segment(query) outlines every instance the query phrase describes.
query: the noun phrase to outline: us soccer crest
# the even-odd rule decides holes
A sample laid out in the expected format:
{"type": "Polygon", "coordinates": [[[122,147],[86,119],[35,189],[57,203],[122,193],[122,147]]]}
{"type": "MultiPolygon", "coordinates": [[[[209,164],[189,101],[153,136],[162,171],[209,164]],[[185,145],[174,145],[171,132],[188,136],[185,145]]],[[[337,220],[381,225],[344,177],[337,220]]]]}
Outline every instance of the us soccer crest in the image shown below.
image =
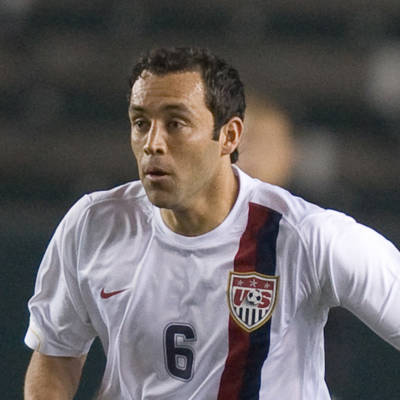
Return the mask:
{"type": "Polygon", "coordinates": [[[231,314],[236,323],[247,332],[251,332],[259,328],[270,319],[274,308],[277,296],[278,290],[279,277],[265,275],[255,272],[242,273],[236,272],[230,272],[228,288],[228,302],[231,314]]]}

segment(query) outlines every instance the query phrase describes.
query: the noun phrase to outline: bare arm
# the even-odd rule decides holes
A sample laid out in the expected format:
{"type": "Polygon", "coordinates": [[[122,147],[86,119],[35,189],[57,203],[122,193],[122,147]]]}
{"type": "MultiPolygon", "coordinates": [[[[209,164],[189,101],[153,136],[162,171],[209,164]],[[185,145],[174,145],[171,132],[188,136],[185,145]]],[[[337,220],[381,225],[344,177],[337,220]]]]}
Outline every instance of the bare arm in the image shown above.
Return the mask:
{"type": "Polygon", "coordinates": [[[77,390],[79,383],[83,366],[87,356],[77,357],[57,357],[44,355],[35,351],[32,356],[26,375],[25,381],[24,396],[24,400],[72,400],[77,390]]]}

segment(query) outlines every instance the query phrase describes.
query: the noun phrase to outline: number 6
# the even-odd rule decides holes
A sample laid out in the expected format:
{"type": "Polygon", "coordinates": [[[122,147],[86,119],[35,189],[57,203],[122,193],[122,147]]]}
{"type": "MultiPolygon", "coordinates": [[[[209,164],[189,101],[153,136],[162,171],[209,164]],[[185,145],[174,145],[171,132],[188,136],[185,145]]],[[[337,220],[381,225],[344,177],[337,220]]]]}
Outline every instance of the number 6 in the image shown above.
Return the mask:
{"type": "Polygon", "coordinates": [[[186,344],[197,340],[193,327],[187,324],[170,323],[164,330],[164,343],[166,367],[171,376],[178,379],[186,381],[192,379],[193,373],[194,353],[192,347],[186,344]]]}

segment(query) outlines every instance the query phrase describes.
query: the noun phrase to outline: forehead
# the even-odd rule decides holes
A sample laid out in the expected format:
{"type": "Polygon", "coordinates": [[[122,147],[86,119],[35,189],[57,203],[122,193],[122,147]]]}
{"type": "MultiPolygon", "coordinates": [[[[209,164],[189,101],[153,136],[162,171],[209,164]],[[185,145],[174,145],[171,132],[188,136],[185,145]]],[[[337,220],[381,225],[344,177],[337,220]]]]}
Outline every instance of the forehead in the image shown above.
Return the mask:
{"type": "Polygon", "coordinates": [[[176,103],[182,103],[189,107],[197,107],[205,105],[205,91],[203,82],[199,71],[189,71],[173,73],[169,73],[164,75],[156,75],[145,70],[141,76],[137,79],[132,88],[130,102],[132,106],[144,107],[161,106],[176,103]]]}

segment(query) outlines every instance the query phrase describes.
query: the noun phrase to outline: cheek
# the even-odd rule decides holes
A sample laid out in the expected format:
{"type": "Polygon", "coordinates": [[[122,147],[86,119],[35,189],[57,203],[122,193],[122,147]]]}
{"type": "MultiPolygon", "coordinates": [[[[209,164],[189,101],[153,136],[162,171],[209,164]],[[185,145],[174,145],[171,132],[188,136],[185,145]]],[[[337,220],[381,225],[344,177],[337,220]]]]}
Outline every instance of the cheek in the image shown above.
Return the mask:
{"type": "Polygon", "coordinates": [[[142,153],[140,150],[140,145],[135,141],[131,140],[131,148],[134,156],[136,160],[138,172],[140,177],[142,176],[141,167],[141,159],[142,153]]]}
{"type": "Polygon", "coordinates": [[[199,177],[195,179],[201,180],[210,174],[214,167],[218,162],[219,156],[218,158],[219,151],[218,142],[211,141],[207,142],[203,140],[193,144],[193,146],[186,146],[184,150],[175,155],[179,158],[181,167],[186,174],[199,177]]]}
{"type": "Polygon", "coordinates": [[[132,135],[131,134],[130,145],[131,143],[131,148],[136,158],[138,158],[140,155],[141,151],[140,151],[142,146],[141,145],[140,141],[132,135]]]}

